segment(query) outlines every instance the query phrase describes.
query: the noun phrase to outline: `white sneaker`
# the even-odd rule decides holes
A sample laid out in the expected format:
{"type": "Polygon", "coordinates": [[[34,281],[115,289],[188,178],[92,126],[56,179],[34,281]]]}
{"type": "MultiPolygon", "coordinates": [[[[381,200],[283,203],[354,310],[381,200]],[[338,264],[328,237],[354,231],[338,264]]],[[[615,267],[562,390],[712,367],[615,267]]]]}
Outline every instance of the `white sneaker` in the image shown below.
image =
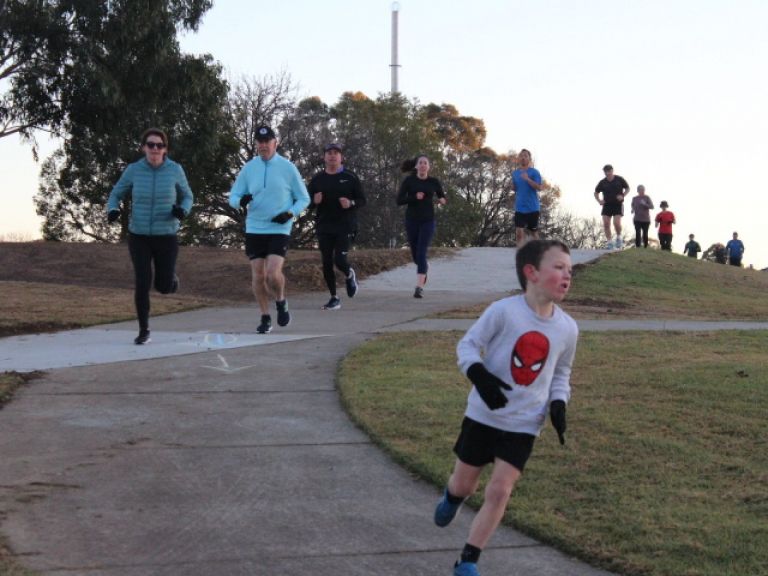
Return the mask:
{"type": "Polygon", "coordinates": [[[623,238],[619,237],[617,237],[616,242],[616,249],[623,249],[624,245],[623,238]]]}
{"type": "Polygon", "coordinates": [[[606,244],[605,245],[605,249],[608,250],[613,250],[614,248],[614,244],[612,240],[608,240],[606,244]]]}

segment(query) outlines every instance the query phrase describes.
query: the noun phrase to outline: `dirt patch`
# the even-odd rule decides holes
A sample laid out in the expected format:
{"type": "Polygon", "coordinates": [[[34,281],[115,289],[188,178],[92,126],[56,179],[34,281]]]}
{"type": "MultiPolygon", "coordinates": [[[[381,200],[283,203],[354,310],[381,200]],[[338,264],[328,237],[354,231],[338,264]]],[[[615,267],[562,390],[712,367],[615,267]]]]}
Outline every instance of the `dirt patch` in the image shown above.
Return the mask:
{"type": "MultiPolygon", "coordinates": [[[[0,281],[18,281],[124,289],[133,287],[133,272],[126,244],[42,242],[0,243],[0,281]]],[[[181,280],[181,293],[206,299],[224,301],[252,301],[250,267],[243,250],[181,246],[176,270],[181,280]]],[[[290,250],[284,268],[289,288],[293,292],[325,291],[318,250],[290,250]]],[[[367,249],[351,251],[349,258],[359,279],[410,263],[410,252],[402,249],[367,249]]],[[[437,257],[452,254],[451,249],[437,249],[432,256],[437,257]]]]}
{"type": "MultiPolygon", "coordinates": [[[[0,243],[0,337],[63,330],[135,318],[133,299],[134,276],[127,245],[121,244],[40,242],[0,243]]],[[[250,263],[242,250],[184,246],[180,248],[177,266],[181,287],[177,294],[157,297],[153,293],[152,316],[207,306],[253,302],[250,263]]],[[[314,250],[294,250],[288,252],[284,268],[289,293],[327,291],[322,273],[319,252],[314,250]]],[[[409,250],[366,249],[351,251],[350,259],[359,280],[411,262],[409,250]]],[[[432,257],[450,256],[455,250],[439,248],[431,252],[432,257]]],[[[342,275],[337,272],[338,285],[343,285],[342,275]]]]}

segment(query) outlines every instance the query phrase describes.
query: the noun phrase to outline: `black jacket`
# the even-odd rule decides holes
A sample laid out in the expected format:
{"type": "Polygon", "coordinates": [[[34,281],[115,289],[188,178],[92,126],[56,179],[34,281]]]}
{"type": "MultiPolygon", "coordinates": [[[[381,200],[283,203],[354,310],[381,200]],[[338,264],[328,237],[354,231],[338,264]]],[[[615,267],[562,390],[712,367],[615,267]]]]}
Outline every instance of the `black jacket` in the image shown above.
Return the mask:
{"type": "Polygon", "coordinates": [[[318,234],[326,234],[353,233],[357,231],[357,210],[366,205],[366,201],[359,178],[347,168],[335,174],[329,174],[324,170],[316,174],[311,180],[308,187],[311,202],[310,207],[316,209],[316,230],[318,234]],[[354,205],[347,209],[342,208],[339,201],[342,196],[352,201],[354,205]],[[318,205],[314,203],[314,195],[318,192],[323,192],[322,202],[318,205]]]}
{"type": "Polygon", "coordinates": [[[434,205],[435,197],[440,198],[445,197],[440,181],[436,178],[430,176],[425,179],[421,179],[414,175],[410,175],[403,180],[397,199],[397,205],[407,205],[406,214],[406,219],[418,221],[427,221],[435,219],[434,205]],[[426,196],[421,200],[417,200],[416,195],[418,192],[423,192],[426,196]]]}

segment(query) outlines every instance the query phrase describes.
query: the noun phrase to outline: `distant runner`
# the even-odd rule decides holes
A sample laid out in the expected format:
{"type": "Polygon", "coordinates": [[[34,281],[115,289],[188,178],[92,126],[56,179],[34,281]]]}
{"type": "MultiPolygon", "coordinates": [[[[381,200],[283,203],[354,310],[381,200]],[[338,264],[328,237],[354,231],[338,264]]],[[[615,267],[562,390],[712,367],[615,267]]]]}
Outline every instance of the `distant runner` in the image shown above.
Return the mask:
{"type": "Polygon", "coordinates": [[[403,180],[397,199],[397,205],[406,205],[405,226],[413,260],[417,267],[417,280],[413,298],[423,298],[424,287],[427,281],[428,273],[427,253],[436,229],[434,205],[435,197],[440,205],[446,205],[446,197],[441,184],[437,178],[429,176],[430,166],[429,159],[424,155],[420,155],[415,158],[404,161],[401,167],[401,172],[410,174],[403,180]]]}
{"type": "Polygon", "coordinates": [[[660,203],[661,212],[656,215],[655,224],[658,229],[658,234],[661,250],[672,251],[671,245],[673,237],[673,229],[672,227],[676,222],[674,213],[668,210],[668,204],[665,200],[660,203]]]}
{"type": "Polygon", "coordinates": [[[743,243],[738,237],[738,233],[734,232],[731,240],[729,240],[725,247],[726,251],[726,255],[728,259],[728,264],[741,267],[742,263],[742,259],[745,248],[743,243]]]}
{"type": "Polygon", "coordinates": [[[519,168],[513,171],[512,178],[512,188],[515,192],[515,211],[514,220],[516,232],[516,249],[521,248],[528,239],[535,239],[539,238],[538,227],[540,212],[540,205],[539,192],[543,189],[542,178],[538,170],[532,166],[531,153],[526,149],[522,149],[518,155],[519,168]]]}
{"type": "Polygon", "coordinates": [[[694,234],[689,234],[689,242],[685,245],[683,253],[688,255],[690,257],[696,259],[699,252],[701,252],[701,248],[699,244],[694,239],[694,234]]]}
{"type": "Polygon", "coordinates": [[[630,190],[629,186],[625,179],[613,173],[613,167],[607,163],[603,168],[605,177],[596,185],[594,197],[602,207],[601,213],[603,221],[603,226],[607,242],[606,248],[611,249],[615,248],[619,249],[623,248],[622,227],[621,219],[623,215],[623,200],[630,190]],[[616,235],[616,242],[612,242],[611,221],[612,220],[616,235]]]}

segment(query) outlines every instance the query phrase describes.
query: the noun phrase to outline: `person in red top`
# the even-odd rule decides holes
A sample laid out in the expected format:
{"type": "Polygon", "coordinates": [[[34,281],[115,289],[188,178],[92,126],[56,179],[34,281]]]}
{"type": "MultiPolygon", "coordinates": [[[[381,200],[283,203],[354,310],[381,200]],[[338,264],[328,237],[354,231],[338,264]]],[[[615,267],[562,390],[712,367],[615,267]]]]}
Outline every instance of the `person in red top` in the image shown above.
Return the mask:
{"type": "Polygon", "coordinates": [[[672,235],[672,225],[675,224],[675,214],[668,210],[668,204],[665,200],[660,203],[661,212],[656,215],[655,221],[655,225],[658,229],[658,236],[662,251],[663,250],[671,251],[672,235]]]}

